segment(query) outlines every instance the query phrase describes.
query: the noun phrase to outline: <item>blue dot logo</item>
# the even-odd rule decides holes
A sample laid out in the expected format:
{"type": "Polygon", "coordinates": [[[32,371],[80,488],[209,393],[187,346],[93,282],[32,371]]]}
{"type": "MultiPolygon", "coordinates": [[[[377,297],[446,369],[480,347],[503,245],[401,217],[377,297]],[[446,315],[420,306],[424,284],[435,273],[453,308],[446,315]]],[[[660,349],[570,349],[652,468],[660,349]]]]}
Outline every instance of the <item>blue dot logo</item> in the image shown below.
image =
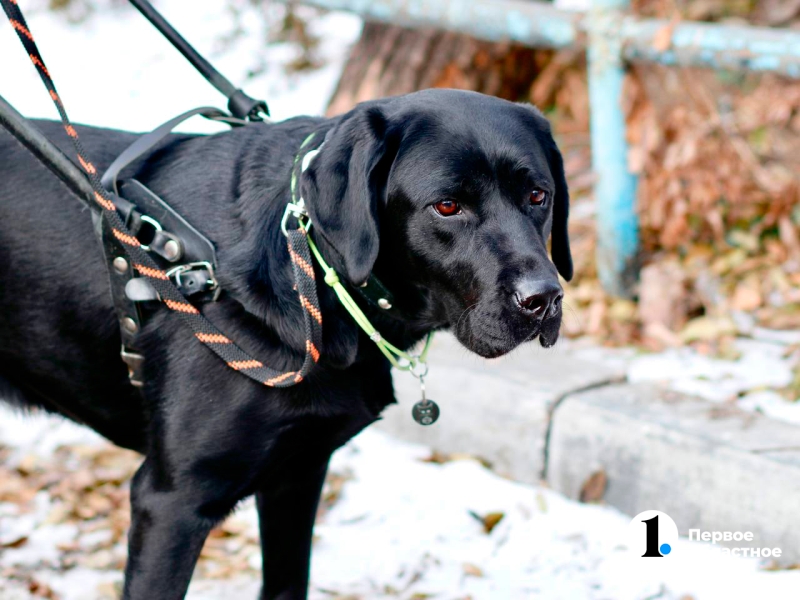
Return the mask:
{"type": "Polygon", "coordinates": [[[643,558],[658,558],[671,557],[678,548],[679,532],[674,520],[668,515],[660,511],[654,510],[646,510],[635,516],[631,521],[627,529],[627,546],[634,555],[643,558]]]}

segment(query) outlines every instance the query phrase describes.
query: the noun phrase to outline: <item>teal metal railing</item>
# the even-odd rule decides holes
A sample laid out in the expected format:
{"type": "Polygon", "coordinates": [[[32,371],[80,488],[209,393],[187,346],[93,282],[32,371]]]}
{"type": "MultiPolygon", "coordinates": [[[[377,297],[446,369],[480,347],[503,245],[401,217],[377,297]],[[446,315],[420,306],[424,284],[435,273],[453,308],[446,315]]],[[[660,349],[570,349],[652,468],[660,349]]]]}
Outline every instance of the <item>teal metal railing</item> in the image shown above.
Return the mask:
{"type": "Polygon", "coordinates": [[[697,66],[728,70],[768,71],[800,79],[800,31],[745,26],[690,22],[672,23],[663,20],[638,18],[628,13],[629,0],[592,0],[588,13],[562,11],[542,2],[523,0],[301,0],[303,4],[355,13],[366,19],[410,27],[434,27],[463,33],[489,41],[511,40],[530,47],[559,48],[580,46],[588,49],[593,167],[596,174],[595,192],[598,232],[597,263],[600,280],[608,293],[628,297],[638,276],[639,229],[636,208],[636,178],[627,168],[627,148],[621,100],[625,63],[629,61],[650,61],[672,66],[697,66]],[[665,32],[669,34],[669,45],[663,38],[665,32]]]}

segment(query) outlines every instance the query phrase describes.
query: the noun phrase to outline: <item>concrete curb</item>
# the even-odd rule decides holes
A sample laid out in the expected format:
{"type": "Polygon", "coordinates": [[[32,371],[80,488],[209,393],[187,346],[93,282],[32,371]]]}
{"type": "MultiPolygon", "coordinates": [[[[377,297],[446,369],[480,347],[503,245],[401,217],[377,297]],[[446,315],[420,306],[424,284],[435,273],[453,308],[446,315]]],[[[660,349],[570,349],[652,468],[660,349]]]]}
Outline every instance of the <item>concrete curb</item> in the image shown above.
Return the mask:
{"type": "Polygon", "coordinates": [[[552,409],[568,394],[620,380],[621,374],[601,365],[577,360],[556,351],[550,352],[533,347],[520,350],[502,359],[487,361],[469,353],[452,336],[438,335],[431,349],[429,361],[431,367],[426,382],[427,395],[439,404],[442,412],[438,422],[428,427],[421,426],[412,420],[411,408],[420,398],[419,382],[409,374],[395,373],[394,384],[399,405],[388,407],[378,427],[399,438],[422,443],[447,454],[470,454],[489,461],[495,471],[510,478],[531,483],[538,483],[544,470],[545,447],[552,409]]]}
{"type": "Polygon", "coordinates": [[[688,535],[690,529],[753,532],[754,542],[728,544],[733,547],[782,548],[781,564],[800,562],[800,428],[761,416],[648,386],[614,385],[569,396],[555,411],[548,450],[547,481],[555,489],[572,498],[578,497],[582,485],[593,472],[604,470],[608,482],[604,501],[631,515],[650,509],[658,509],[670,515],[678,525],[681,535],[688,535]]]}
{"type": "Polygon", "coordinates": [[[650,509],[663,510],[675,520],[683,536],[690,530],[754,532],[753,543],[733,543],[734,547],[782,548],[781,564],[800,563],[800,428],[756,414],[667,391],[655,386],[620,383],[624,374],[605,366],[574,359],[565,351],[546,352],[538,348],[525,348],[499,361],[484,361],[470,355],[451,338],[442,336],[431,351],[431,372],[427,380],[429,396],[438,401],[443,411],[439,422],[429,427],[418,426],[410,417],[411,406],[419,399],[418,382],[406,374],[396,374],[395,384],[400,406],[388,408],[379,427],[401,438],[427,444],[439,452],[472,454],[488,461],[497,472],[517,480],[536,483],[543,481],[571,498],[578,498],[583,484],[595,472],[604,471],[608,482],[603,501],[631,515],[650,509]]]}

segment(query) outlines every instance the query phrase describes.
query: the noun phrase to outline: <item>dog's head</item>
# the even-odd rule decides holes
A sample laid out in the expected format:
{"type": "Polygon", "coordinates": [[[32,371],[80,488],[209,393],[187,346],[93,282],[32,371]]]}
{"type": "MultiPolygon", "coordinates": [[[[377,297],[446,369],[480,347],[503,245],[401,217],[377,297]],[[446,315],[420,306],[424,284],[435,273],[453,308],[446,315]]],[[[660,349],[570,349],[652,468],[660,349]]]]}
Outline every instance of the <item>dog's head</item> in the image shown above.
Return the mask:
{"type": "Polygon", "coordinates": [[[448,324],[465,347],[485,357],[498,357],[537,335],[544,348],[556,343],[560,327],[562,290],[557,273],[569,281],[573,271],[567,231],[568,193],[561,156],[552,137],[548,121],[534,108],[475,93],[450,90],[431,90],[361,105],[338,120],[324,147],[301,179],[301,187],[324,252],[335,268],[355,286],[365,281],[374,269],[398,297],[417,298],[418,314],[433,324],[448,324]],[[545,244],[551,236],[552,263],[545,244]]]}

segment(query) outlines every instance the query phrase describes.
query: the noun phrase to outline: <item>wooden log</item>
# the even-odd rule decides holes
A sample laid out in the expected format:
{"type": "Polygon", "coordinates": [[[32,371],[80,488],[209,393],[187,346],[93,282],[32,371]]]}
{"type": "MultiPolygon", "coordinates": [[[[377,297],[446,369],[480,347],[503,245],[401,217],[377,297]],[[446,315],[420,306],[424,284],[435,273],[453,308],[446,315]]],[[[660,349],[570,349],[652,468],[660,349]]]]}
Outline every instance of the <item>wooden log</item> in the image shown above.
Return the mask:
{"type": "Polygon", "coordinates": [[[402,94],[433,87],[443,87],[473,90],[515,101],[528,99],[531,85],[536,75],[553,53],[547,51],[530,49],[515,44],[482,42],[465,35],[431,29],[412,29],[377,23],[366,23],[361,37],[352,50],[336,90],[329,104],[327,114],[334,115],[347,111],[359,102],[375,98],[402,94]]]}

